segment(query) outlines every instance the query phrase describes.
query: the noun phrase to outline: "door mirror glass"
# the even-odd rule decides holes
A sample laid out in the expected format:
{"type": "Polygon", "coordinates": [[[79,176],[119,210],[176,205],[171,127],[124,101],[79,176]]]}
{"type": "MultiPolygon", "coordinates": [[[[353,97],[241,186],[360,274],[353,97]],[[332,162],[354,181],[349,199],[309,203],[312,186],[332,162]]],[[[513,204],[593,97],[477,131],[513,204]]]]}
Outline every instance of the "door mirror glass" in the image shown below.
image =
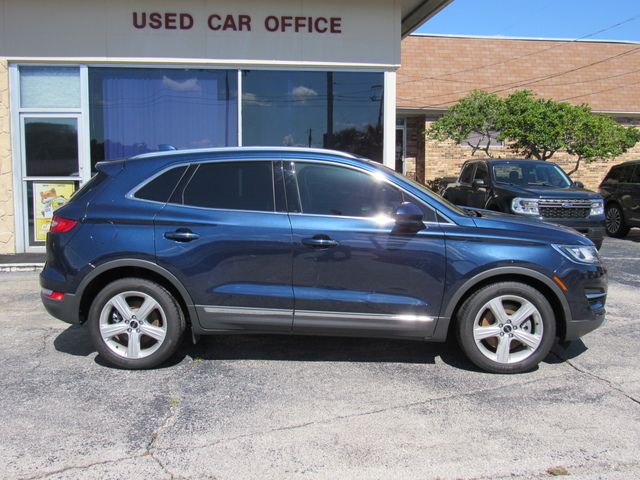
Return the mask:
{"type": "Polygon", "coordinates": [[[575,188],[584,188],[584,184],[582,182],[578,181],[575,182],[574,181],[572,186],[575,188]]]}
{"type": "Polygon", "coordinates": [[[396,225],[401,228],[413,231],[418,231],[424,228],[423,217],[424,217],[422,209],[415,204],[410,202],[404,202],[396,209],[395,216],[396,225]]]}

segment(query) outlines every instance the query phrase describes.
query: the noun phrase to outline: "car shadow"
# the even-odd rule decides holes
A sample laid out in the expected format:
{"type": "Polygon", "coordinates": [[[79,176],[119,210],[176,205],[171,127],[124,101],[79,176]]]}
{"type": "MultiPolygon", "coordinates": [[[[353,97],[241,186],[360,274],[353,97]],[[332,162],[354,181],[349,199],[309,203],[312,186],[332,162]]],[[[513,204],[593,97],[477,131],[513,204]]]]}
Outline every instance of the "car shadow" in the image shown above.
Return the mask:
{"type": "MultiPolygon", "coordinates": [[[[241,334],[203,336],[197,344],[193,344],[189,335],[185,335],[185,339],[174,355],[159,368],[169,368],[180,363],[187,357],[195,361],[244,360],[329,362],[434,364],[436,358],[453,367],[471,371],[480,371],[460,351],[454,341],[443,343],[433,343],[405,340],[317,336],[277,335],[241,334]]],[[[87,328],[83,326],[72,325],[57,336],[54,340],[54,346],[57,351],[71,355],[86,357],[96,353],[87,328]]],[[[110,366],[99,354],[95,358],[95,362],[102,366],[110,366]]]]}
{"type": "MultiPolygon", "coordinates": [[[[181,363],[188,357],[194,361],[249,360],[311,362],[397,363],[404,364],[435,364],[436,357],[449,366],[466,371],[484,373],[480,369],[470,362],[460,350],[455,340],[451,339],[444,343],[433,343],[405,340],[346,337],[248,334],[203,336],[194,346],[189,335],[185,335],[185,339],[175,354],[158,368],[170,368],[181,363]]],[[[75,356],[88,357],[96,352],[86,327],[74,325],[61,332],[54,340],[54,346],[57,351],[75,356]]],[[[556,341],[551,352],[543,361],[548,364],[558,364],[576,357],[585,352],[587,348],[581,340],[577,340],[564,347],[556,341]]],[[[112,367],[98,354],[94,361],[101,366],[112,367]]]]}

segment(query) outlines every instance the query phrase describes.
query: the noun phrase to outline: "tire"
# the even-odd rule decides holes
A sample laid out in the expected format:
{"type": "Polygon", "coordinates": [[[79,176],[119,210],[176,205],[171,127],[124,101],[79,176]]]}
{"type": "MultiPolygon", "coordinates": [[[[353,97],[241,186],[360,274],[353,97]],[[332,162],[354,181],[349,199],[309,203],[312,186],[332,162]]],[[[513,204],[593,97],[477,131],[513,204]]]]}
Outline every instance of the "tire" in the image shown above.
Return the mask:
{"type": "Polygon", "coordinates": [[[114,281],[103,288],[95,298],[91,305],[88,316],[88,325],[91,338],[98,352],[110,365],[126,369],[147,369],[156,367],[173,355],[180,344],[185,330],[185,320],[182,311],[170,292],[157,283],[144,279],[131,277],[114,281]]]}
{"type": "Polygon", "coordinates": [[[519,373],[533,370],[548,354],[555,340],[556,322],[552,307],[541,292],[530,286],[516,282],[501,282],[486,286],[473,294],[462,305],[457,316],[457,333],[459,345],[470,361],[483,370],[495,373],[519,373]]]}
{"type": "Polygon", "coordinates": [[[617,204],[611,204],[606,207],[606,214],[605,225],[607,234],[612,237],[621,238],[627,235],[630,229],[630,227],[626,225],[622,210],[617,204]]]}
{"type": "Polygon", "coordinates": [[[598,249],[596,250],[600,250],[603,244],[603,239],[598,239],[600,240],[595,240],[593,241],[595,246],[598,249]]]}

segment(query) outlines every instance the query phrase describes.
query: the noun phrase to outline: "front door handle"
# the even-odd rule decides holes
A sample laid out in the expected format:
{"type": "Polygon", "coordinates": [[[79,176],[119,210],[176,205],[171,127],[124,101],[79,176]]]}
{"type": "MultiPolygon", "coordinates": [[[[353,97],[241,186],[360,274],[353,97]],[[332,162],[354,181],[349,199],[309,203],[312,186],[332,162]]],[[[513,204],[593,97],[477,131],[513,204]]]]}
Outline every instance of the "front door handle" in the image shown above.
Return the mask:
{"type": "Polygon", "coordinates": [[[333,247],[338,246],[338,242],[328,237],[329,236],[315,236],[312,238],[306,238],[301,241],[306,246],[314,248],[329,248],[333,247]]]}
{"type": "Polygon", "coordinates": [[[187,229],[178,229],[177,231],[169,232],[165,232],[164,237],[169,240],[173,240],[179,242],[188,242],[199,239],[201,236],[187,229]]]}

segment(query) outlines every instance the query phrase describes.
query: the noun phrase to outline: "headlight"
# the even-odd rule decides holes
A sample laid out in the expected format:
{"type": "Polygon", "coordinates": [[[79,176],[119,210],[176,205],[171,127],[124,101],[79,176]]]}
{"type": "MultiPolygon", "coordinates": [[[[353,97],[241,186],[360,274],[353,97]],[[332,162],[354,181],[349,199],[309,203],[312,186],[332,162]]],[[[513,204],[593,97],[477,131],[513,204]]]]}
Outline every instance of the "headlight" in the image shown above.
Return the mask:
{"type": "Polygon", "coordinates": [[[604,213],[604,207],[603,200],[595,200],[591,202],[591,207],[590,214],[591,216],[598,215],[603,215],[604,213]]]}
{"type": "Polygon", "coordinates": [[[512,200],[511,208],[514,213],[526,215],[539,215],[538,203],[539,201],[538,199],[524,198],[517,197],[512,200]]]}
{"type": "Polygon", "coordinates": [[[595,246],[574,245],[553,245],[554,248],[571,261],[583,264],[594,264],[599,263],[600,259],[597,250],[595,246]]]}

